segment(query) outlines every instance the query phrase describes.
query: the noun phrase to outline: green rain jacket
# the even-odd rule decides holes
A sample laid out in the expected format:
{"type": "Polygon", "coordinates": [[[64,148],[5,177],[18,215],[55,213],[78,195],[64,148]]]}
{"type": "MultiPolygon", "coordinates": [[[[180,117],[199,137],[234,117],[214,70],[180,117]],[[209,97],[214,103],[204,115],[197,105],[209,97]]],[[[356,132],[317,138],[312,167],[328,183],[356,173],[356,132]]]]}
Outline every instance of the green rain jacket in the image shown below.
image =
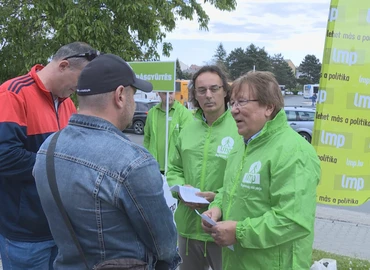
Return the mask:
{"type": "MultiPolygon", "coordinates": [[[[194,117],[192,113],[185,107],[175,100],[173,106],[174,112],[172,118],[170,122],[168,136],[168,157],[175,151],[174,148],[181,130],[190,122],[194,121],[194,117]]],[[[143,145],[153,156],[158,161],[157,146],[157,128],[158,114],[158,110],[161,110],[161,102],[149,110],[147,117],[146,122],[144,129],[144,140],[143,145]]]]}
{"type": "MultiPolygon", "coordinates": [[[[193,123],[189,124],[180,134],[174,155],[170,158],[169,169],[167,175],[167,180],[170,186],[187,184],[200,189],[202,191],[206,191],[219,192],[223,185],[223,178],[226,165],[229,154],[232,149],[238,147],[244,147],[243,137],[238,134],[236,124],[229,110],[222,115],[210,126],[206,124],[202,118],[202,110],[198,109],[195,115],[196,119],[193,123]]],[[[201,227],[201,219],[196,213],[180,201],[175,213],[175,219],[178,232],[182,237],[203,241],[213,241],[212,237],[204,232],[201,227]]],[[[203,212],[208,209],[206,207],[198,212],[203,212]]]]}
{"type": "Polygon", "coordinates": [[[223,192],[217,195],[214,201],[209,208],[218,207],[222,210],[222,220],[237,220],[235,252],[223,247],[223,270],[268,269],[295,270],[310,269],[313,242],[314,238],[314,225],[316,206],[316,189],[320,176],[320,163],[314,148],[287,124],[285,112],[281,110],[273,120],[267,122],[259,135],[240,151],[232,151],[229,157],[225,175],[223,192]]]}

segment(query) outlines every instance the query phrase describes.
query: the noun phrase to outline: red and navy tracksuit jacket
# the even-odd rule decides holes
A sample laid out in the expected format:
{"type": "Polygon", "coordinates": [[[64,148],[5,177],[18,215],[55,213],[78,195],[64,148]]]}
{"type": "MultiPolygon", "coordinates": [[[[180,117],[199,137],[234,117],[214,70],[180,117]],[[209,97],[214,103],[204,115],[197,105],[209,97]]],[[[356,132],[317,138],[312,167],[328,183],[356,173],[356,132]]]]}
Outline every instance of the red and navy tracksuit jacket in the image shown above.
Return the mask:
{"type": "Polygon", "coordinates": [[[51,134],[66,126],[71,115],[77,111],[70,98],[60,100],[57,110],[51,93],[45,87],[37,75],[37,71],[42,69],[42,65],[35,65],[28,74],[7,81],[0,86],[0,234],[11,240],[27,242],[38,242],[52,239],[47,220],[43,212],[32,173],[37,151],[46,138],[51,134]]]}

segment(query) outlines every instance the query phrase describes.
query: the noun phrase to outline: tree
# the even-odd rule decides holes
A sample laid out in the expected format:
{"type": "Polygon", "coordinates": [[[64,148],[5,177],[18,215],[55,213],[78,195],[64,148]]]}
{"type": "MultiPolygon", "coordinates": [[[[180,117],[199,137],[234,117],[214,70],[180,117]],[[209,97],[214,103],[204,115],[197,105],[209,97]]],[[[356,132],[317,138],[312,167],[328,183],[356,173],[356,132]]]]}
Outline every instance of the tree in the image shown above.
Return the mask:
{"type": "MultiPolygon", "coordinates": [[[[161,44],[162,50],[161,55],[169,56],[172,47],[171,43],[163,42],[167,32],[171,32],[175,29],[177,21],[184,19],[192,20],[196,16],[200,29],[207,29],[209,18],[199,1],[180,1],[176,0],[160,1],[156,0],[136,1],[71,0],[2,0],[0,4],[0,34],[1,38],[0,45],[0,81],[25,73],[35,63],[47,63],[52,54],[62,45],[75,41],[84,41],[101,51],[117,54],[128,61],[159,60],[159,54],[156,47],[161,44]]],[[[236,6],[236,0],[204,0],[220,10],[232,11],[236,6]]]]}
{"type": "Polygon", "coordinates": [[[275,54],[274,56],[270,58],[271,60],[272,71],[274,74],[277,80],[280,85],[285,85],[287,89],[291,89],[296,87],[296,79],[294,74],[292,70],[281,54],[275,54]]]}
{"type": "Polygon", "coordinates": [[[236,79],[250,70],[253,70],[249,62],[248,64],[248,59],[246,54],[244,50],[243,49],[239,47],[231,51],[226,60],[230,76],[232,80],[236,79]]]}
{"type": "Polygon", "coordinates": [[[183,79],[186,80],[191,80],[193,76],[193,74],[188,72],[183,72],[183,79]]]}
{"type": "Polygon", "coordinates": [[[317,59],[315,55],[306,55],[304,59],[298,69],[303,74],[299,76],[298,82],[303,85],[306,84],[314,84],[319,83],[320,78],[321,66],[319,59],[317,59]]]}
{"type": "Polygon", "coordinates": [[[213,57],[214,62],[215,60],[215,65],[216,65],[226,74],[230,73],[228,71],[228,69],[226,63],[227,52],[226,51],[224,48],[222,43],[220,43],[217,48],[213,57]]]}
{"type": "Polygon", "coordinates": [[[176,78],[179,79],[183,79],[184,76],[182,71],[181,68],[178,58],[176,61],[176,78]]]}
{"type": "Polygon", "coordinates": [[[264,71],[271,71],[272,69],[270,59],[268,54],[265,50],[263,46],[263,48],[256,47],[253,43],[246,50],[247,57],[248,57],[253,64],[252,65],[252,69],[254,66],[255,70],[264,71]]]}
{"type": "Polygon", "coordinates": [[[217,48],[213,57],[216,63],[218,62],[225,63],[227,55],[227,53],[225,49],[224,48],[222,43],[220,43],[217,48]]]}
{"type": "Polygon", "coordinates": [[[227,66],[230,74],[231,79],[233,80],[250,71],[255,67],[256,70],[265,71],[271,71],[272,67],[271,66],[270,60],[268,55],[264,48],[259,48],[252,44],[244,50],[241,48],[237,48],[232,51],[226,59],[227,66]]]}

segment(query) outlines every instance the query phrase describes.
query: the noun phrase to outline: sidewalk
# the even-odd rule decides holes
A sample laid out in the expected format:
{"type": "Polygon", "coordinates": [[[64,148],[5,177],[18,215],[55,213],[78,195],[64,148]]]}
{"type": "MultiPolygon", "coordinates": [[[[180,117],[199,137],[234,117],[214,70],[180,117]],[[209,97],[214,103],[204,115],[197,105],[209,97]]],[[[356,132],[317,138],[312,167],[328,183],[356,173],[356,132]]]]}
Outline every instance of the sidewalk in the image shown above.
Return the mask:
{"type": "Polygon", "coordinates": [[[337,254],[361,259],[370,260],[370,215],[368,214],[345,210],[325,207],[323,206],[317,206],[315,226],[315,230],[314,249],[317,249],[337,254]]]}
{"type": "MultiPolygon", "coordinates": [[[[336,254],[362,259],[370,261],[370,214],[361,213],[352,211],[325,207],[318,205],[316,212],[315,230],[314,249],[321,250],[336,254]]],[[[1,261],[0,262],[0,270],[2,270],[1,261]]]]}

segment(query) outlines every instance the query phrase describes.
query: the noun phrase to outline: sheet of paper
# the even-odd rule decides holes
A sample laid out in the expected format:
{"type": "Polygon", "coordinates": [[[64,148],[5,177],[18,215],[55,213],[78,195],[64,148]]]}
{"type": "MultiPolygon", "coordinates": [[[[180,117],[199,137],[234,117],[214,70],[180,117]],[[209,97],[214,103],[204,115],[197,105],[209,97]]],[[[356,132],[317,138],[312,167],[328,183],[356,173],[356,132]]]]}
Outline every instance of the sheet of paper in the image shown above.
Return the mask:
{"type": "MultiPolygon", "coordinates": [[[[195,209],[195,212],[200,216],[201,216],[202,219],[206,221],[213,226],[217,224],[216,222],[206,215],[204,214],[200,214],[198,210],[195,209]]],[[[234,251],[234,247],[235,246],[231,245],[227,247],[229,248],[229,249],[233,251],[234,251]]]]}
{"type": "Polygon", "coordinates": [[[175,185],[170,188],[171,191],[179,193],[183,201],[190,203],[194,203],[209,204],[209,203],[205,198],[195,195],[196,192],[200,192],[200,189],[195,188],[191,187],[175,185]]]}
{"type": "Polygon", "coordinates": [[[195,209],[195,212],[200,216],[201,216],[202,219],[206,221],[211,225],[212,225],[212,226],[217,224],[216,222],[206,215],[204,214],[200,214],[198,210],[195,209]]]}

